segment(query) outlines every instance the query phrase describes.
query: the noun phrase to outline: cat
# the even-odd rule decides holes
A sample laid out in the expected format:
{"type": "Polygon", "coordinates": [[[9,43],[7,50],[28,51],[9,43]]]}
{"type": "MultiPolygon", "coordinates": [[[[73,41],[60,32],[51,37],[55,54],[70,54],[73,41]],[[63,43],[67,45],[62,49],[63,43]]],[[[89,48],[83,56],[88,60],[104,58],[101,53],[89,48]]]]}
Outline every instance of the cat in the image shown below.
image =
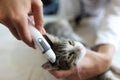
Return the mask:
{"type": "Polygon", "coordinates": [[[72,68],[77,66],[77,64],[85,55],[85,49],[83,45],[79,42],[72,40],[63,38],[59,38],[49,34],[45,34],[47,35],[45,37],[48,42],[51,46],[51,47],[54,52],[56,56],[56,60],[55,63],[48,62],[42,66],[44,69],[57,69],[68,70],[72,68]],[[82,50],[80,49],[83,48],[82,50]]]}
{"type": "Polygon", "coordinates": [[[49,62],[47,64],[43,65],[43,66],[46,70],[48,66],[50,68],[48,69],[53,68],[58,69],[62,69],[67,70],[76,66],[78,61],[82,58],[85,54],[81,52],[81,47],[85,46],[84,45],[81,39],[72,29],[67,21],[63,20],[60,22],[55,22],[49,23],[45,25],[45,29],[48,34],[45,37],[48,42],[51,46],[56,55],[56,62],[53,64],[49,62]],[[71,36],[68,36],[69,35],[71,36]]]}

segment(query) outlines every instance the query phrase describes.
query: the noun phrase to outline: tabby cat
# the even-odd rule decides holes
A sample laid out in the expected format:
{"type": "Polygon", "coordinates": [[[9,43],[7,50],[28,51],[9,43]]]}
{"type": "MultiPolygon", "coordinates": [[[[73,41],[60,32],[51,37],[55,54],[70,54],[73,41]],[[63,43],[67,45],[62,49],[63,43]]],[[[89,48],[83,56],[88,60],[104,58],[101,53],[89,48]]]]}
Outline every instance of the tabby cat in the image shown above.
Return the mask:
{"type": "MultiPolygon", "coordinates": [[[[66,70],[71,68],[75,66],[76,66],[76,65],[80,58],[81,58],[85,55],[81,53],[81,47],[82,47],[84,46],[80,43],[83,43],[80,41],[82,41],[78,35],[74,32],[70,26],[70,25],[67,21],[63,20],[60,22],[54,22],[46,24],[45,27],[46,31],[50,34],[47,34],[45,38],[46,38],[47,42],[48,41],[56,55],[57,58],[55,59],[57,59],[55,63],[53,65],[52,62],[50,66],[50,64],[46,65],[46,67],[48,67],[52,66],[51,68],[63,69],[66,70]],[[56,36],[58,37],[55,37],[56,36]]],[[[45,64],[44,67],[45,68],[45,64]]]]}

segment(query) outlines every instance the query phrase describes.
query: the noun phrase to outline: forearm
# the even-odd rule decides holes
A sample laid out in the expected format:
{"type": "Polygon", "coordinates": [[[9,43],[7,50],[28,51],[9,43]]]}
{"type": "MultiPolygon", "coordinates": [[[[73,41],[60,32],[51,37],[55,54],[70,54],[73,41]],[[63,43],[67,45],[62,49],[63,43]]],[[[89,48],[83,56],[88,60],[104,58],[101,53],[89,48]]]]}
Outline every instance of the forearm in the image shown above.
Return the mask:
{"type": "Polygon", "coordinates": [[[103,71],[103,72],[110,67],[112,60],[115,50],[114,46],[109,44],[102,44],[98,46],[97,47],[97,51],[99,55],[100,53],[103,58],[103,64],[101,63],[102,64],[98,67],[101,67],[103,71]]]}
{"type": "Polygon", "coordinates": [[[83,80],[83,79],[87,79],[98,75],[106,71],[110,66],[112,59],[112,58],[114,51],[114,47],[111,45],[106,45],[105,44],[97,46],[97,52],[95,51],[87,50],[87,53],[84,59],[83,60],[84,63],[81,63],[80,66],[80,73],[79,73],[82,79],[83,80]]]}
{"type": "Polygon", "coordinates": [[[105,44],[100,44],[102,45],[98,45],[97,48],[97,52],[101,53],[105,53],[103,54],[106,55],[110,57],[112,57],[115,50],[113,45],[105,44]]]}

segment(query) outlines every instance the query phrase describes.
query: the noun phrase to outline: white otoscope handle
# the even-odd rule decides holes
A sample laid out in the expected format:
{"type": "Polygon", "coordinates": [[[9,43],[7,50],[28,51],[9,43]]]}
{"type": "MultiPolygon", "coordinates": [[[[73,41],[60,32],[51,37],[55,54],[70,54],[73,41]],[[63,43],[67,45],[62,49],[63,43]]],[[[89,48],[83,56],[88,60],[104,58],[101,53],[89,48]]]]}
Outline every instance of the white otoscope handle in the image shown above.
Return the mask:
{"type": "Polygon", "coordinates": [[[29,18],[28,21],[28,22],[30,29],[33,40],[35,44],[40,50],[41,52],[45,57],[46,58],[51,62],[54,63],[56,60],[56,55],[55,54],[48,43],[42,35],[34,26],[34,25],[30,20],[29,18]]]}

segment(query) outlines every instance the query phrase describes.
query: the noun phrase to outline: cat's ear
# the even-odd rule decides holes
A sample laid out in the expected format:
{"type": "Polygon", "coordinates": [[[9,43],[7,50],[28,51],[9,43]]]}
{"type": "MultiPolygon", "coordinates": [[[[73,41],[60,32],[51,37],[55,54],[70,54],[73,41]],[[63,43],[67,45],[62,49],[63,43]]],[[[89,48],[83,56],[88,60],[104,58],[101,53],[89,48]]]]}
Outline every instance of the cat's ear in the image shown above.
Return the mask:
{"type": "Polygon", "coordinates": [[[60,42],[60,39],[57,37],[47,33],[45,39],[49,42],[53,43],[57,43],[60,42]]]}

